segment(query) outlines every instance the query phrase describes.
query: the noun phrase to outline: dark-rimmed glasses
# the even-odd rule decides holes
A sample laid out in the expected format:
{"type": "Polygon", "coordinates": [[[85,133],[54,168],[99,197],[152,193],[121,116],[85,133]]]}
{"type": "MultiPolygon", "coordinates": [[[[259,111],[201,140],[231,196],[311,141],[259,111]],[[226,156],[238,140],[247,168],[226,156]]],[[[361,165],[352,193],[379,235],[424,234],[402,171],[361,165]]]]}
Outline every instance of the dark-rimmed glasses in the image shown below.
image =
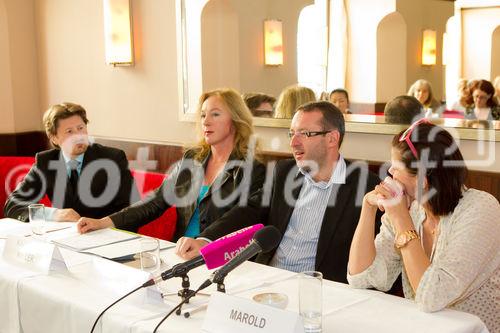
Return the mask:
{"type": "Polygon", "coordinates": [[[414,145],[411,140],[411,135],[414,129],[419,125],[423,123],[431,124],[430,123],[430,122],[427,118],[423,118],[415,122],[409,127],[403,133],[399,139],[399,142],[407,141],[406,142],[410,149],[414,157],[417,159],[419,158],[418,155],[417,151],[414,145]]]}
{"type": "Polygon", "coordinates": [[[295,131],[290,130],[288,133],[288,137],[291,139],[295,136],[300,137],[298,138],[311,137],[320,135],[324,135],[332,131],[333,130],[319,131],[306,131],[304,130],[295,132],[295,131]]]}

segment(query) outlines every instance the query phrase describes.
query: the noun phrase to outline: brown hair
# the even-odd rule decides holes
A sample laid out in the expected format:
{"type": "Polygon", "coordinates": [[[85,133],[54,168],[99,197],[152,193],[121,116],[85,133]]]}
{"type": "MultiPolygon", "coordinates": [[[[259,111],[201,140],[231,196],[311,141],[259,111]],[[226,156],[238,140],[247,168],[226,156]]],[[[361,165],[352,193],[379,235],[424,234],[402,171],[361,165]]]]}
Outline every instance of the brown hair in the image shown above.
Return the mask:
{"type": "Polygon", "coordinates": [[[339,131],[340,136],[339,141],[339,147],[341,146],[345,132],[345,121],[342,112],[334,105],[330,102],[324,101],[319,101],[315,102],[310,102],[300,106],[297,110],[297,112],[310,112],[319,111],[322,115],[322,122],[323,130],[335,129],[339,131]]]}
{"type": "MultiPolygon", "coordinates": [[[[233,89],[227,88],[222,88],[203,93],[200,97],[197,109],[197,113],[199,121],[199,127],[201,130],[201,111],[203,103],[209,98],[213,96],[218,96],[227,107],[231,114],[232,121],[235,131],[234,146],[232,154],[235,158],[244,159],[248,151],[251,136],[254,132],[252,115],[241,96],[238,92],[233,89]]],[[[210,145],[202,138],[194,148],[198,150],[194,158],[201,161],[209,155],[210,151],[210,145]]]]}
{"type": "MultiPolygon", "coordinates": [[[[414,146],[420,159],[427,153],[426,168],[426,177],[429,188],[438,191],[428,201],[432,213],[438,216],[442,216],[450,214],[454,210],[462,196],[462,192],[467,174],[467,169],[461,153],[455,141],[449,132],[438,126],[428,123],[421,123],[414,128],[409,139],[414,146]]],[[[412,152],[406,140],[400,141],[400,137],[404,134],[405,130],[393,137],[392,146],[400,152],[402,161],[410,173],[414,175],[418,175],[418,169],[417,165],[422,165],[422,161],[416,158],[412,152]]]]}
{"type": "MultiPolygon", "coordinates": [[[[44,113],[43,118],[43,124],[47,135],[49,139],[57,134],[58,122],[62,119],[66,119],[75,116],[79,116],[83,121],[86,125],[88,123],[88,119],[86,115],[86,111],[83,107],[79,105],[74,103],[64,102],[65,103],[57,104],[52,106],[44,113]]],[[[54,144],[56,147],[58,146],[54,144]]]]}
{"type": "Polygon", "coordinates": [[[497,103],[494,96],[495,96],[495,89],[491,83],[490,81],[484,80],[479,80],[476,85],[471,88],[471,95],[472,95],[474,91],[478,89],[484,92],[490,96],[486,103],[488,107],[492,107],[497,106],[497,103]]]}

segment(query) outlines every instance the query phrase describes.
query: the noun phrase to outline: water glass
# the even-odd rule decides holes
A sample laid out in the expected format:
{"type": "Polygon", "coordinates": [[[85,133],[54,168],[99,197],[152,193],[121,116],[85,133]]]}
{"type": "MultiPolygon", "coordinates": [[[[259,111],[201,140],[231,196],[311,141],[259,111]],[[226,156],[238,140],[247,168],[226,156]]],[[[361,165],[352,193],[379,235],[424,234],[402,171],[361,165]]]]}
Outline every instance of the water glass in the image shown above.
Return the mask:
{"type": "Polygon", "coordinates": [[[150,273],[153,274],[159,271],[160,267],[160,243],[158,239],[149,237],[142,237],[140,240],[140,255],[141,269],[150,273]]]}
{"type": "Polygon", "coordinates": [[[45,213],[44,208],[45,208],[43,204],[32,204],[28,206],[29,217],[29,221],[31,228],[32,233],[36,235],[44,235],[45,233],[45,213]]]}
{"type": "Polygon", "coordinates": [[[322,329],[322,279],[323,277],[321,272],[313,271],[307,271],[299,273],[299,311],[304,323],[304,329],[305,333],[320,333],[322,329]]]}

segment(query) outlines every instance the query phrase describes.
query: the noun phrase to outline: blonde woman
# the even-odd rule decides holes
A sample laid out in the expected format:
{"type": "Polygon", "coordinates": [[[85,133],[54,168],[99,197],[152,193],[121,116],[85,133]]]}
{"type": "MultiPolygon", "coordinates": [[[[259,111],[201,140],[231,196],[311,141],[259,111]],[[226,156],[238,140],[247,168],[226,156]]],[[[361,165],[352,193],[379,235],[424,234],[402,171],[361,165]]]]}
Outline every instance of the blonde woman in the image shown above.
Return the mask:
{"type": "Polygon", "coordinates": [[[280,118],[291,119],[295,113],[298,107],[308,102],[316,101],[316,97],[314,91],[310,88],[299,86],[294,85],[286,88],[282,91],[279,97],[276,105],[275,114],[275,118],[280,118]]]}
{"type": "Polygon", "coordinates": [[[418,99],[421,104],[423,105],[426,112],[426,118],[440,118],[443,111],[443,106],[434,98],[431,85],[428,81],[423,79],[419,79],[411,86],[407,94],[407,95],[412,96],[418,99]]]}
{"type": "Polygon", "coordinates": [[[175,205],[177,212],[177,221],[174,242],[182,236],[194,237],[235,206],[245,204],[245,199],[262,188],[265,176],[265,166],[253,158],[251,139],[253,133],[252,116],[239,93],[231,89],[218,89],[201,95],[198,107],[200,141],[195,147],[188,149],[164,182],[151,197],[102,219],[81,218],[78,224],[78,230],[82,233],[108,227],[115,227],[128,230],[135,230],[162,215],[166,209],[175,205]]]}

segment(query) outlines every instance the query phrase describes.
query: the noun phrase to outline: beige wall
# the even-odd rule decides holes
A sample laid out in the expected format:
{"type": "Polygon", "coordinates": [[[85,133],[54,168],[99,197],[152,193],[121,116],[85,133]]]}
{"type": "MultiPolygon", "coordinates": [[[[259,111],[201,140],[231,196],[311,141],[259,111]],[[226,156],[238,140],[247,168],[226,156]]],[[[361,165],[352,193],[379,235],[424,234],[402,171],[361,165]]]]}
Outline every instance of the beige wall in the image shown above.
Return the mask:
{"type": "MultiPolygon", "coordinates": [[[[493,32],[500,24],[500,6],[495,8],[462,9],[463,38],[463,69],[462,76],[471,79],[494,79],[491,72],[491,68],[500,68],[500,58],[492,59],[492,44],[493,32]]],[[[496,44],[495,49],[499,47],[496,44]]],[[[498,76],[500,73],[496,73],[498,76]]]]}
{"type": "MultiPolygon", "coordinates": [[[[15,18],[29,27],[21,34],[14,34],[30,40],[32,45],[24,50],[17,48],[9,59],[5,60],[6,49],[12,44],[5,43],[5,20],[0,21],[0,65],[2,70],[0,85],[9,86],[3,75],[10,72],[22,77],[38,77],[38,89],[24,89],[22,94],[15,95],[32,102],[40,99],[40,107],[34,106],[33,111],[20,111],[20,116],[34,120],[28,129],[40,129],[39,123],[42,112],[48,105],[65,101],[79,102],[88,109],[91,133],[100,136],[170,143],[187,143],[194,139],[194,124],[177,120],[180,106],[178,94],[175,23],[175,1],[132,1],[136,50],[136,63],[134,67],[115,68],[105,65],[102,2],[97,0],[35,0],[34,21],[30,10],[20,5],[34,3],[29,1],[9,0],[15,7],[6,7],[8,16],[16,14],[15,18]],[[22,60],[38,58],[38,72],[31,66],[20,66],[11,60],[16,57],[22,60]]],[[[341,152],[347,157],[384,161],[389,159],[389,143],[392,136],[386,135],[348,133],[341,152]]],[[[260,127],[257,130],[265,150],[289,151],[286,130],[260,127]]],[[[474,156],[477,149],[475,141],[465,141],[460,144],[466,158],[474,156]]],[[[500,171],[500,158],[491,166],[475,166],[472,168],[500,171]]],[[[9,109],[9,104],[2,101],[0,110],[9,109]]],[[[0,0],[0,20],[2,12],[4,0],[0,0]]],[[[495,150],[499,155],[500,144],[494,144],[495,150]]]]}
{"type": "Polygon", "coordinates": [[[0,115],[1,119],[0,132],[21,132],[40,129],[39,110],[36,45],[35,38],[35,24],[33,6],[34,0],[1,0],[0,5],[0,73],[0,115]]]}

